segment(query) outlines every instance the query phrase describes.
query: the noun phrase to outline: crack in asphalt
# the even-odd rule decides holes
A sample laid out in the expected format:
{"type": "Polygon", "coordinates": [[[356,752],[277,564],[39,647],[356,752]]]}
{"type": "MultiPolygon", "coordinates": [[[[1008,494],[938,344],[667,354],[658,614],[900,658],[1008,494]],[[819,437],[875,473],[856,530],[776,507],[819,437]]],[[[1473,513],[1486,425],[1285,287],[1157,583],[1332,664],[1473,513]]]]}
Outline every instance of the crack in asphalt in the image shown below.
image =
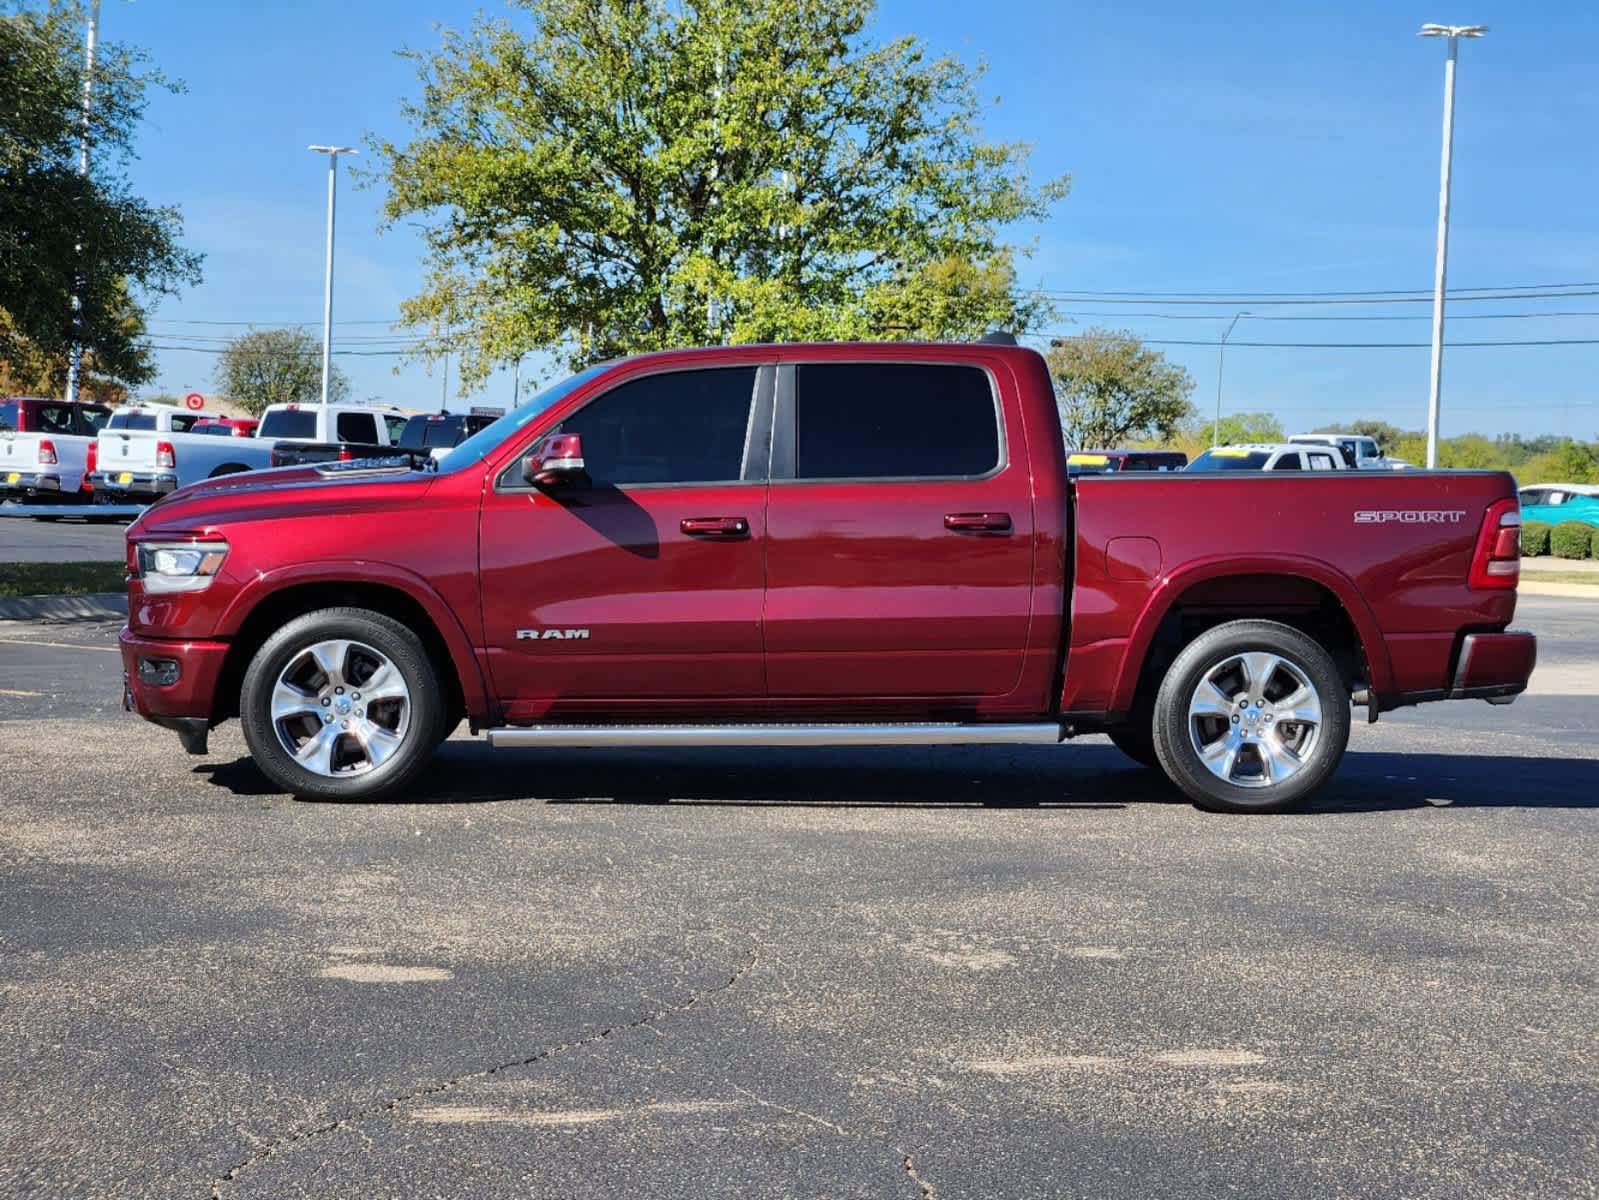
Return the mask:
{"type": "Polygon", "coordinates": [[[890,1140],[848,1129],[831,1120],[803,1110],[790,1107],[763,1098],[744,1088],[733,1084],[733,1090],[741,1094],[757,1106],[770,1109],[803,1119],[846,1139],[878,1142],[901,1156],[901,1166],[908,1178],[917,1188],[923,1200],[939,1200],[936,1187],[922,1176],[911,1153],[890,1140]]]}
{"type": "Polygon", "coordinates": [[[639,1019],[607,1027],[589,1035],[542,1049],[530,1055],[501,1062],[489,1067],[423,1086],[343,1115],[318,1125],[265,1141],[257,1152],[240,1161],[208,1185],[211,1200],[222,1200],[222,1187],[237,1180],[243,1172],[262,1163],[282,1150],[300,1145],[363,1120],[393,1112],[407,1103],[449,1091],[467,1082],[489,1078],[504,1072],[526,1067],[590,1046],[635,1029],[650,1027],[662,1020],[689,1011],[708,998],[733,988],[759,962],[759,944],[754,942],[741,963],[725,982],[691,995],[685,1002],[659,1009],[639,1019]]]}

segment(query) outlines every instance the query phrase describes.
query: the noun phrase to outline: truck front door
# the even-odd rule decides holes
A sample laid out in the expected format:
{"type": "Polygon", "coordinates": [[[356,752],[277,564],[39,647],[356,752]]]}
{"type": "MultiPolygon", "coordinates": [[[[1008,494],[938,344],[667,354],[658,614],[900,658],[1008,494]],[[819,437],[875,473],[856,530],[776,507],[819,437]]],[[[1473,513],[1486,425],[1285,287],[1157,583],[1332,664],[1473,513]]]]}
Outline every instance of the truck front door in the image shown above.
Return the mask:
{"type": "Polygon", "coordinates": [[[764,619],[769,693],[838,712],[926,709],[928,699],[955,712],[972,711],[1017,689],[1028,641],[1034,549],[1032,495],[1023,431],[1002,419],[998,379],[985,368],[962,362],[802,362],[781,368],[774,419],[772,478],[767,515],[767,595],[764,619]]]}
{"type": "Polygon", "coordinates": [[[499,473],[484,496],[480,540],[480,569],[485,637],[494,683],[513,723],[567,710],[573,714],[652,710],[679,701],[700,711],[722,699],[742,712],[765,695],[761,635],[767,458],[772,369],[745,362],[727,366],[635,374],[595,397],[549,432],[579,433],[591,486],[542,490],[524,482],[519,462],[499,473]]]}

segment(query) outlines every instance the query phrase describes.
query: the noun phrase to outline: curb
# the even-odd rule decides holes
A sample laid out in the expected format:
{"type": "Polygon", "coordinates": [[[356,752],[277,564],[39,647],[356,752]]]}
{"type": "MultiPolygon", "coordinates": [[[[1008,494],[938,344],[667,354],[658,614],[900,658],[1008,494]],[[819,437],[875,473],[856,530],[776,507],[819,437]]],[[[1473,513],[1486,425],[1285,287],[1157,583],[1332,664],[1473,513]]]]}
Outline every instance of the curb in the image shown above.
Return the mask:
{"type": "Polygon", "coordinates": [[[123,619],[128,615],[126,593],[105,593],[103,594],[0,597],[0,620],[53,620],[57,621],[123,619]]]}
{"type": "Polygon", "coordinates": [[[1517,587],[1518,594],[1588,599],[1599,599],[1599,585],[1529,581],[1524,575],[1517,587]]]}

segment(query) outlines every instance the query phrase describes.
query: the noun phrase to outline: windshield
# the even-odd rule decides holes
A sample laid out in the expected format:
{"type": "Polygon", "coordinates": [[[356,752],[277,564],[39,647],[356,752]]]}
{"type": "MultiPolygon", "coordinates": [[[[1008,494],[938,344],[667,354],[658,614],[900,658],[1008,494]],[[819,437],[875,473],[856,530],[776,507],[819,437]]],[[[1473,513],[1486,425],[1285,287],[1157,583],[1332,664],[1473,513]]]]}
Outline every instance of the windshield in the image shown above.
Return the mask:
{"type": "Polygon", "coordinates": [[[553,385],[485,427],[453,448],[436,460],[438,473],[449,473],[481,462],[487,454],[581,386],[610,368],[613,363],[601,363],[553,385]]]}
{"type": "Polygon", "coordinates": [[[1187,471],[1262,470],[1271,455],[1266,451],[1248,451],[1237,449],[1223,448],[1206,451],[1187,466],[1187,471]]]}

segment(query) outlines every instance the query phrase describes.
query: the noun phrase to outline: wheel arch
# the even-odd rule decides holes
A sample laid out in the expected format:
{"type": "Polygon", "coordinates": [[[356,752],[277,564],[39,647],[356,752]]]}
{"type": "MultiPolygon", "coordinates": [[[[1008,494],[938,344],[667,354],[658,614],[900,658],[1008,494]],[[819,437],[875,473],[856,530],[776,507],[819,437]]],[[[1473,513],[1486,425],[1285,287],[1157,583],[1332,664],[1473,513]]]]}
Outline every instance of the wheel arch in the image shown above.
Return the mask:
{"type": "Polygon", "coordinates": [[[451,717],[468,717],[477,725],[490,719],[489,695],[469,638],[452,611],[430,586],[395,567],[370,578],[352,579],[335,571],[337,564],[327,564],[328,571],[317,570],[317,564],[307,564],[302,568],[267,576],[234,600],[221,621],[222,630],[230,636],[230,646],[219,680],[214,721],[237,715],[240,689],[249,662],[273,631],[292,618],[324,608],[349,606],[377,611],[412,628],[423,640],[448,689],[451,717]]]}
{"type": "Polygon", "coordinates": [[[1361,680],[1378,695],[1390,689],[1391,669],[1384,642],[1372,613],[1350,578],[1320,560],[1274,556],[1257,560],[1233,557],[1192,564],[1165,577],[1149,598],[1130,636],[1112,697],[1112,712],[1129,712],[1180,649],[1201,632],[1229,620],[1253,618],[1279,620],[1316,638],[1333,654],[1348,681],[1361,680]]]}

